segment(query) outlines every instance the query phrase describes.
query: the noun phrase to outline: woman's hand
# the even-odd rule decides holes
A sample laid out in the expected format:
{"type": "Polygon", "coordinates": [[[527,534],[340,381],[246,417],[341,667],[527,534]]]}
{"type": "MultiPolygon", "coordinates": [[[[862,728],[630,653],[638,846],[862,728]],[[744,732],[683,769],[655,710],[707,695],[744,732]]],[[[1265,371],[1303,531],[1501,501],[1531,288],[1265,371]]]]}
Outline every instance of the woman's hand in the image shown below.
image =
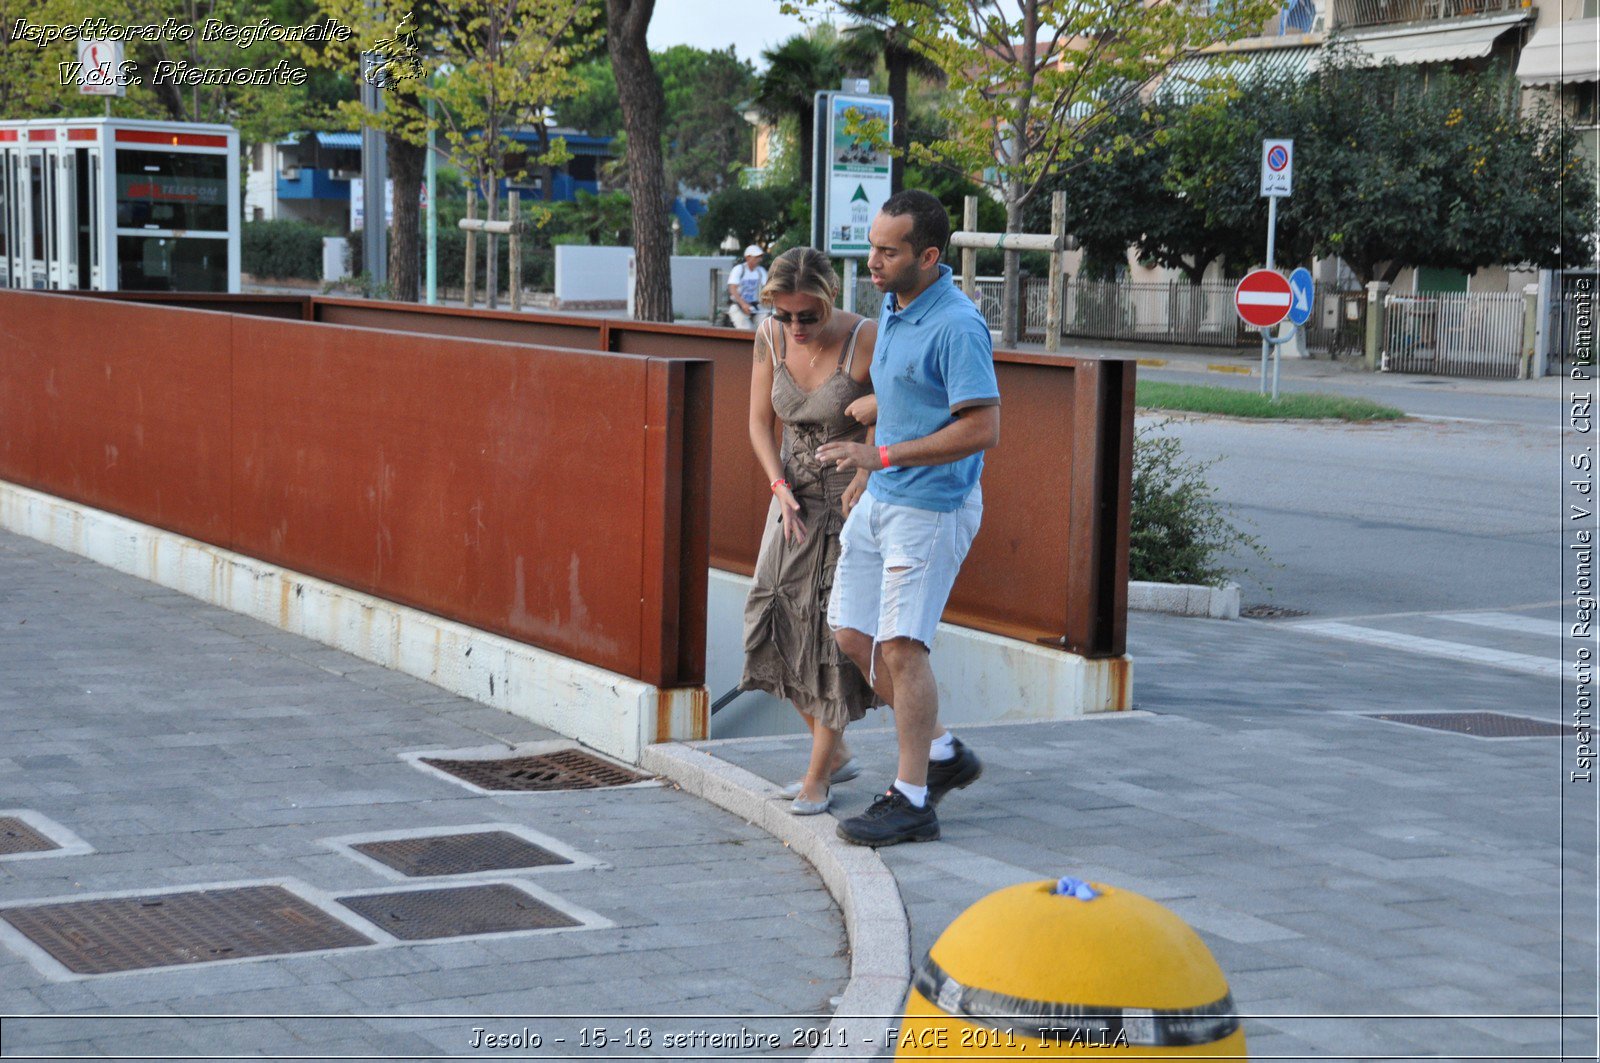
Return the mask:
{"type": "Polygon", "coordinates": [[[878,416],[878,404],[875,394],[868,394],[857,399],[846,407],[845,413],[863,425],[874,425],[878,416]]]}
{"type": "Polygon", "coordinates": [[[867,470],[858,470],[851,482],[844,491],[841,498],[841,507],[843,515],[847,518],[855,507],[865,492],[870,475],[867,470]]]}
{"type": "Polygon", "coordinates": [[[775,489],[775,496],[780,504],[779,516],[783,529],[785,541],[797,545],[804,543],[806,536],[805,526],[802,519],[801,508],[787,484],[779,484],[775,489]]]}

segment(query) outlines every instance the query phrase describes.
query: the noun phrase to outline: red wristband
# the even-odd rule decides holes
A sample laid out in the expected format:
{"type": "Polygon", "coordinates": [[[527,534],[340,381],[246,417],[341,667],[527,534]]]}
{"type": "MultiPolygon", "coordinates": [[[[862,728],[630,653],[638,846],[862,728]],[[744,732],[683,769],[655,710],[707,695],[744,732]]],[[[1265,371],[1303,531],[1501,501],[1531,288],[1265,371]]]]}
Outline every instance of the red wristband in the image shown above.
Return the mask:
{"type": "Polygon", "coordinates": [[[770,487],[774,494],[780,485],[784,487],[789,487],[787,480],[782,478],[780,478],[771,482],[770,487]]]}
{"type": "Polygon", "coordinates": [[[878,448],[882,468],[886,469],[891,467],[891,463],[889,455],[889,445],[882,445],[878,448]]]}

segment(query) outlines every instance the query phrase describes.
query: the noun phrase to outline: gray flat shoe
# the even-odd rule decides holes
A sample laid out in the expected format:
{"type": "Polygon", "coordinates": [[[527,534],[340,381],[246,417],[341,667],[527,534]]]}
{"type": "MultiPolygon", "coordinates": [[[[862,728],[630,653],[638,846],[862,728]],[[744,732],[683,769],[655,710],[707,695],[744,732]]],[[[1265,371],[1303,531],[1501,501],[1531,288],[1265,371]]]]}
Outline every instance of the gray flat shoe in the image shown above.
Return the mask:
{"type": "MultiPolygon", "coordinates": [[[[830,784],[846,782],[857,778],[861,772],[861,768],[856,758],[852,757],[830,776],[830,784]]],[[[798,780],[781,788],[779,792],[782,797],[793,800],[803,790],[803,780],[798,780]]]]}
{"type": "Polygon", "coordinates": [[[819,801],[809,801],[798,797],[793,800],[790,807],[791,814],[799,816],[817,815],[825,812],[831,807],[831,793],[819,801]]]}

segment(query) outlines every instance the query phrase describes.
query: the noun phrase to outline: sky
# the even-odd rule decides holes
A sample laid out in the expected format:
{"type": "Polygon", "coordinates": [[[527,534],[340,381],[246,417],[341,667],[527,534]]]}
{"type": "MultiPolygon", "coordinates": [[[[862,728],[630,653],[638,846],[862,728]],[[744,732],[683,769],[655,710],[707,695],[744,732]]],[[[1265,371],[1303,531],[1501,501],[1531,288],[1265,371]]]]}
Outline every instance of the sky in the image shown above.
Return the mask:
{"type": "Polygon", "coordinates": [[[800,18],[781,14],[779,0],[657,0],[648,34],[648,42],[651,50],[661,50],[677,44],[686,44],[709,50],[734,46],[739,57],[754,62],[758,69],[765,65],[760,59],[761,52],[806,29],[800,18]]]}

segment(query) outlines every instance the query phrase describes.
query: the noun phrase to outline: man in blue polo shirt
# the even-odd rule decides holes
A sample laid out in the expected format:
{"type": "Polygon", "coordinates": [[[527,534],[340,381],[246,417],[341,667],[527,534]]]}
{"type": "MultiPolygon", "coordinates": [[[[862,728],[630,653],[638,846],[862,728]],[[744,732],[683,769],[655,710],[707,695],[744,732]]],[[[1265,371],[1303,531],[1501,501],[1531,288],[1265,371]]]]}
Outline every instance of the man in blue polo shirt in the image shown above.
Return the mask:
{"type": "Polygon", "coordinates": [[[918,189],[891,196],[871,225],[868,267],[875,286],[885,294],[871,370],[878,407],[874,441],[867,443],[835,442],[819,447],[817,457],[845,468],[873,469],[866,492],[846,520],[829,609],[829,623],[843,652],[855,662],[895,713],[899,753],[897,779],[863,814],[841,821],[837,831],[844,840],[873,847],[940,837],[935,807],[944,795],[979,778],[980,760],[938,722],[937,689],[928,653],[959,567],[980,525],[982,452],[999,442],[999,400],[989,328],[978,308],[952,282],[951,270],[940,261],[950,231],[948,216],[938,199],[918,189]]]}

